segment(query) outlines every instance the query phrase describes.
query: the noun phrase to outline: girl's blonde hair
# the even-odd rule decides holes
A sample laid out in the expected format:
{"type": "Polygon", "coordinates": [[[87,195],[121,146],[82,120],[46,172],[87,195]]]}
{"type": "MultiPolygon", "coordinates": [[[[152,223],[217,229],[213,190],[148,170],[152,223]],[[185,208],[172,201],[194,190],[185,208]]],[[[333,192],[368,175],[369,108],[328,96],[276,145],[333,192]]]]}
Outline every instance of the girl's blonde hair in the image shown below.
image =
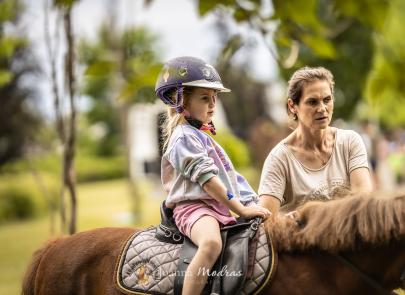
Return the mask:
{"type": "MultiPolygon", "coordinates": [[[[162,147],[164,152],[166,150],[171,136],[175,127],[186,122],[185,118],[183,113],[178,113],[175,108],[168,107],[166,115],[164,120],[161,126],[162,127],[163,145],[162,147]]],[[[184,87],[182,95],[183,97],[182,107],[184,108],[187,104],[190,96],[193,92],[194,87],[184,87]]],[[[177,96],[177,90],[175,89],[168,95],[171,97],[177,96]]]]}

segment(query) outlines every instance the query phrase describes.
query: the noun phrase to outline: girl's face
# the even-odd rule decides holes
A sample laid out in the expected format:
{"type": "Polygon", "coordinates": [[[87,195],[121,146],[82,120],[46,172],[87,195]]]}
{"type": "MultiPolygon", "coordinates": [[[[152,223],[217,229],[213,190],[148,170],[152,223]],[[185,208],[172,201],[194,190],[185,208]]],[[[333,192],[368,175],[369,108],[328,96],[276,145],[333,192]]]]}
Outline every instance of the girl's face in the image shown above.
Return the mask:
{"type": "Polygon", "coordinates": [[[298,105],[294,105],[290,98],[289,101],[290,110],[297,114],[299,123],[309,128],[317,130],[324,129],[328,127],[331,121],[333,112],[334,102],[329,83],[323,80],[317,80],[304,86],[300,101],[298,105]]]}
{"type": "Polygon", "coordinates": [[[188,95],[188,99],[184,110],[188,111],[191,117],[200,121],[204,124],[211,122],[213,117],[216,105],[217,93],[219,91],[211,89],[195,87],[192,92],[192,93],[188,95]]]}

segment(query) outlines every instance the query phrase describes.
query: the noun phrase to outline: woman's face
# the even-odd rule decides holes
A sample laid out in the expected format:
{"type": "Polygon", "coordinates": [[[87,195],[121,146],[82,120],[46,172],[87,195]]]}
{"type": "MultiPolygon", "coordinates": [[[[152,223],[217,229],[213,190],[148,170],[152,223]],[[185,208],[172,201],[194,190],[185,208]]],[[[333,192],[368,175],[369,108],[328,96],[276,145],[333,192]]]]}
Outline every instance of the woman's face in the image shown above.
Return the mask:
{"type": "Polygon", "coordinates": [[[188,99],[184,109],[187,110],[192,118],[199,120],[203,123],[206,124],[212,121],[212,117],[213,117],[216,105],[217,93],[218,91],[212,89],[195,87],[192,92],[192,93],[188,95],[188,99]]]}
{"type": "Polygon", "coordinates": [[[331,122],[333,111],[334,101],[330,86],[328,82],[323,80],[318,80],[308,84],[303,87],[302,95],[298,105],[293,104],[291,99],[288,101],[290,109],[292,112],[297,114],[298,118],[298,123],[304,125],[305,127],[318,130],[327,128],[331,122]]]}

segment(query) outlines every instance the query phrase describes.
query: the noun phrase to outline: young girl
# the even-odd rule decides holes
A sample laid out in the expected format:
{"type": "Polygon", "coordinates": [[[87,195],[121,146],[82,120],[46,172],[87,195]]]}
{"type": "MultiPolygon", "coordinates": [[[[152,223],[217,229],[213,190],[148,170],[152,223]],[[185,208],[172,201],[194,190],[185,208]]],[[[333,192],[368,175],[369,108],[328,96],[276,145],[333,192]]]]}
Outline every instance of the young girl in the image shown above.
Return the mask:
{"type": "Polygon", "coordinates": [[[199,248],[189,266],[184,281],[182,294],[201,294],[207,279],[207,275],[220,254],[222,246],[219,226],[235,223],[235,218],[230,214],[230,210],[243,217],[247,218],[260,217],[267,218],[270,212],[266,209],[255,204],[257,198],[256,194],[242,176],[235,171],[233,166],[225,152],[204,130],[216,134],[212,119],[215,111],[217,92],[229,92],[230,90],[224,87],[218,74],[212,66],[199,59],[192,57],[180,57],[168,61],[164,66],[157,81],[155,90],[158,97],[169,106],[167,120],[163,126],[165,137],[164,148],[165,152],[162,158],[162,183],[168,194],[166,201],[166,206],[173,209],[175,222],[181,232],[192,240],[199,248]]]}

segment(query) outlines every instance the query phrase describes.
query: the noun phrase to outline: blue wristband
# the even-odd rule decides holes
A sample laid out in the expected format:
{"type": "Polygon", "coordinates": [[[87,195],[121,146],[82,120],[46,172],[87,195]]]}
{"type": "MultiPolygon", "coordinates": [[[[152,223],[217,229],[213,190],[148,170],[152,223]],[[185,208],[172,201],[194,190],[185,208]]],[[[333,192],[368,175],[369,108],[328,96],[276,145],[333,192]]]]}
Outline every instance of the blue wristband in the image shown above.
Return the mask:
{"type": "Polygon", "coordinates": [[[234,198],[234,196],[230,193],[228,191],[227,196],[228,200],[230,200],[234,198]]]}

